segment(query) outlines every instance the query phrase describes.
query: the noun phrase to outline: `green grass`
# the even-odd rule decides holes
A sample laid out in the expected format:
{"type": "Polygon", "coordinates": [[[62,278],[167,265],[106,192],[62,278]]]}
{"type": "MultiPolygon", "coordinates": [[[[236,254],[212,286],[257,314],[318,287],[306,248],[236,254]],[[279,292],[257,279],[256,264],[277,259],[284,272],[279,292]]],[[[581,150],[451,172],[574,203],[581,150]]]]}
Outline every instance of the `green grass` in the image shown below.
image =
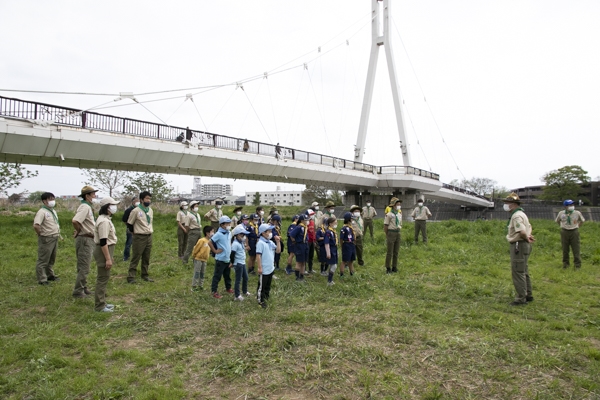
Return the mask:
{"type": "MultiPolygon", "coordinates": [[[[304,399],[315,398],[340,399],[506,399],[587,399],[600,398],[600,225],[591,222],[581,227],[583,267],[580,271],[562,269],[559,231],[552,221],[532,221],[537,239],[530,261],[535,301],[517,309],[507,306],[514,296],[503,221],[451,221],[428,224],[429,246],[411,244],[413,225],[405,222],[399,274],[384,275],[385,246],[381,220],[376,222],[376,244],[365,240],[365,267],[358,267],[356,277],[336,278],[336,285],[329,288],[321,275],[311,276],[307,285],[296,285],[292,276],[279,275],[273,286],[270,307],[263,311],[251,299],[238,304],[229,294],[219,301],[209,297],[209,290],[198,294],[190,291],[192,270],[178,263],[175,215],[170,215],[156,215],[154,247],[150,272],[156,283],[131,286],[126,283],[127,263],[116,264],[108,289],[110,302],[118,306],[113,314],[93,313],[93,300],[73,300],[70,296],[76,273],[74,244],[66,228],[55,268],[62,280],[47,287],[40,287],[35,280],[36,238],[31,227],[33,216],[0,215],[0,398],[25,399],[304,399]]],[[[118,222],[119,239],[116,254],[123,254],[124,229],[118,222]]],[[[59,217],[65,228],[73,213],[61,210],[59,217]]],[[[94,265],[89,280],[94,287],[96,273],[94,265]]],[[[213,269],[213,260],[208,266],[208,287],[213,269]]],[[[250,276],[250,289],[256,288],[256,277],[250,276]]],[[[284,216],[297,211],[283,209],[284,216]]]]}

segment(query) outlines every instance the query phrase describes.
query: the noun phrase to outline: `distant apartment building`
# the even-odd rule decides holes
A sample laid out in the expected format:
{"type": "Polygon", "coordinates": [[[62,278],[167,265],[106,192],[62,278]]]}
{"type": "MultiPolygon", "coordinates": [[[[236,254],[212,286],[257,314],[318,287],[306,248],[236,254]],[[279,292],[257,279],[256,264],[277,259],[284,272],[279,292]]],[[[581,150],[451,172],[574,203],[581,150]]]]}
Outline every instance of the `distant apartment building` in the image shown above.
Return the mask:
{"type": "Polygon", "coordinates": [[[225,185],[219,184],[205,184],[201,186],[201,196],[215,196],[219,197],[224,196],[232,196],[233,192],[233,186],[229,184],[225,185]]]}
{"type": "MultiPolygon", "coordinates": [[[[302,205],[302,191],[285,191],[277,190],[275,191],[267,191],[259,192],[260,196],[260,205],[288,206],[292,205],[297,206],[302,205]]],[[[253,204],[256,192],[245,192],[245,205],[249,206],[253,204]]]]}
{"type": "MultiPolygon", "coordinates": [[[[600,205],[600,181],[593,181],[581,186],[581,194],[586,200],[586,204],[594,206],[600,205]]],[[[523,201],[532,201],[539,198],[543,193],[544,185],[537,185],[535,186],[531,186],[520,188],[512,189],[523,201]]],[[[577,202],[580,198],[573,198],[571,199],[577,202]]]]}

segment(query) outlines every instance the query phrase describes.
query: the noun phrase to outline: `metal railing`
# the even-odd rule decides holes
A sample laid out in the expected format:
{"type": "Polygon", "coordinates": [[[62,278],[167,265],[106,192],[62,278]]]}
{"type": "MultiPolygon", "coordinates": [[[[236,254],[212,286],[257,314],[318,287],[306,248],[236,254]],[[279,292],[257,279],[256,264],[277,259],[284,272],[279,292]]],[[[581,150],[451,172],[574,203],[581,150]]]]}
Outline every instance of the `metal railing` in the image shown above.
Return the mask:
{"type": "MultiPolygon", "coordinates": [[[[114,116],[76,109],[0,96],[0,116],[22,119],[51,122],[53,124],[149,138],[173,141],[180,141],[186,137],[186,128],[172,126],[145,121],[114,116]]],[[[235,151],[239,151],[297,161],[328,166],[340,169],[361,171],[376,174],[396,173],[401,174],[422,176],[439,181],[439,175],[434,173],[410,166],[390,166],[380,167],[325,155],[254,141],[226,136],[204,131],[191,130],[194,144],[235,151]]]]}
{"type": "Polygon", "coordinates": [[[491,199],[479,194],[469,190],[451,185],[444,183],[442,184],[444,189],[445,188],[454,191],[459,192],[475,197],[489,201],[493,201],[491,199]]]}

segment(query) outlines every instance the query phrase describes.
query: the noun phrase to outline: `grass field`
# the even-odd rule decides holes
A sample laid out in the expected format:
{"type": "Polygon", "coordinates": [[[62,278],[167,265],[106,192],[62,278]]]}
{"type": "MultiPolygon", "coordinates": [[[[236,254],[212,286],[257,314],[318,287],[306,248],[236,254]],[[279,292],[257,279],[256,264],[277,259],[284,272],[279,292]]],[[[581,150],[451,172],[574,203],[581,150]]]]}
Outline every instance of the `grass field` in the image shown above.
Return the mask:
{"type": "MultiPolygon", "coordinates": [[[[592,222],[581,227],[583,267],[580,271],[562,269],[558,226],[550,221],[532,221],[537,241],[530,259],[535,301],[523,307],[508,307],[514,296],[503,221],[429,223],[430,245],[411,245],[413,224],[404,223],[399,274],[384,275],[385,246],[381,220],[377,220],[375,244],[365,240],[365,267],[357,267],[357,274],[327,288],[325,276],[310,276],[306,285],[295,284],[293,277],[280,273],[273,285],[269,308],[263,311],[254,301],[234,302],[231,294],[218,301],[208,294],[190,292],[192,270],[178,262],[174,210],[172,215],[156,215],[151,275],[157,282],[134,285],[126,284],[127,263],[118,262],[108,287],[109,301],[117,306],[113,314],[93,312],[93,299],[74,300],[71,295],[76,270],[74,242],[68,233],[60,244],[55,270],[62,280],[43,288],[35,279],[36,238],[31,226],[33,215],[11,215],[0,216],[0,398],[17,399],[441,399],[600,399],[600,225],[592,222]]],[[[116,223],[120,239],[116,253],[122,254],[124,235],[123,223],[116,223]]],[[[59,215],[63,228],[70,224],[72,213],[64,210],[59,215]]],[[[94,264],[89,280],[94,287],[96,273],[94,264]]],[[[251,289],[256,288],[256,277],[250,276],[251,289]]],[[[213,260],[208,267],[209,281],[213,270],[213,260]]]]}

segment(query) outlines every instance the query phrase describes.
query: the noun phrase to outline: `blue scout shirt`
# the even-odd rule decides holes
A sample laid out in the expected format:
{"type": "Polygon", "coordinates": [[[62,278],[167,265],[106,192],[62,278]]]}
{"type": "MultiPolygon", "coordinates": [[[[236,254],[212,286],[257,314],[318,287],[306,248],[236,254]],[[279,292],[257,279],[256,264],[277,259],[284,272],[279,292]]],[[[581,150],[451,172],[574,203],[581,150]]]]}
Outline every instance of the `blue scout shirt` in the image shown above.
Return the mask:
{"type": "Polygon", "coordinates": [[[291,232],[290,236],[293,240],[296,245],[300,245],[308,243],[307,242],[307,238],[306,227],[300,224],[298,224],[291,232]]]}
{"type": "Polygon", "coordinates": [[[230,232],[220,227],[217,233],[213,235],[211,239],[214,243],[217,249],[223,249],[223,252],[215,255],[215,258],[217,261],[226,262],[228,265],[230,261],[231,245],[230,236],[230,232]]]}
{"type": "Polygon", "coordinates": [[[245,249],[243,244],[241,243],[236,239],[234,239],[234,240],[231,247],[231,251],[235,253],[233,265],[241,264],[245,265],[246,255],[245,249]]]}
{"type": "Polygon", "coordinates": [[[355,242],[355,238],[353,230],[350,226],[346,225],[343,225],[345,226],[341,229],[340,234],[342,242],[346,243],[347,242],[353,243],[355,242]]]}
{"type": "Polygon", "coordinates": [[[268,275],[274,272],[274,259],[276,247],[276,244],[262,236],[261,236],[257,243],[256,248],[256,253],[261,255],[261,259],[262,275],[268,275]]]}

